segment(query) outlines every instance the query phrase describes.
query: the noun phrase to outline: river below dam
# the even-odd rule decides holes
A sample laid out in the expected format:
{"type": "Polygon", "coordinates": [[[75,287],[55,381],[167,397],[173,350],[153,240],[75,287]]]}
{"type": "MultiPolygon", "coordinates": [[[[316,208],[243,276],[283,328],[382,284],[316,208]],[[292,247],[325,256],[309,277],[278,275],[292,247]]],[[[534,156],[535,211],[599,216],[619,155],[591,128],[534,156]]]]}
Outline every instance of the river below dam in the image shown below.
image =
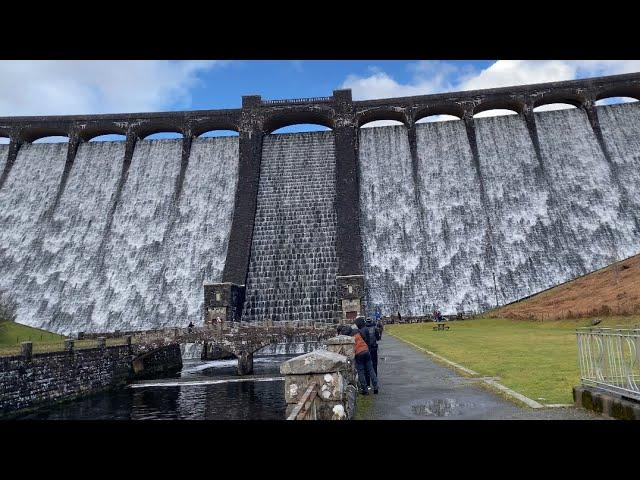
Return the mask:
{"type": "Polygon", "coordinates": [[[254,375],[240,377],[236,373],[237,360],[218,360],[214,361],[184,360],[182,371],[173,376],[159,379],[138,381],[124,388],[45,408],[23,415],[18,419],[49,420],[162,420],[166,419],[189,420],[284,420],[286,407],[284,396],[284,379],[279,372],[280,363],[296,355],[278,355],[254,358],[254,375]]]}

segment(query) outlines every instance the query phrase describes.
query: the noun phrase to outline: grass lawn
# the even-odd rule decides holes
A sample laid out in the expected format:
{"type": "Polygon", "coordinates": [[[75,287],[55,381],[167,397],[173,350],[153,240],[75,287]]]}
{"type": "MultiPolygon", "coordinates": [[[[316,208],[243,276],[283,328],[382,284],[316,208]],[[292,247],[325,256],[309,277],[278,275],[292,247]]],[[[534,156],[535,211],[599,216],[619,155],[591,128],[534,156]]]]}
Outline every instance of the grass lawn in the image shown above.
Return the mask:
{"type": "MultiPolygon", "coordinates": [[[[504,319],[477,318],[463,321],[450,322],[451,329],[447,331],[433,331],[433,323],[426,323],[384,326],[386,331],[471,369],[484,376],[498,376],[501,383],[514,390],[542,403],[572,403],[572,387],[579,384],[579,372],[575,331],[577,327],[590,326],[590,319],[568,320],[557,320],[544,322],[504,319]]],[[[631,327],[640,325],[640,315],[628,317],[613,317],[604,319],[598,327],[631,327]]]]}
{"type": "Polygon", "coordinates": [[[64,336],[53,333],[43,330],[12,322],[4,321],[0,323],[0,354],[4,354],[18,353],[20,350],[20,342],[33,341],[34,345],[42,343],[60,343],[64,341],[64,336]]]}

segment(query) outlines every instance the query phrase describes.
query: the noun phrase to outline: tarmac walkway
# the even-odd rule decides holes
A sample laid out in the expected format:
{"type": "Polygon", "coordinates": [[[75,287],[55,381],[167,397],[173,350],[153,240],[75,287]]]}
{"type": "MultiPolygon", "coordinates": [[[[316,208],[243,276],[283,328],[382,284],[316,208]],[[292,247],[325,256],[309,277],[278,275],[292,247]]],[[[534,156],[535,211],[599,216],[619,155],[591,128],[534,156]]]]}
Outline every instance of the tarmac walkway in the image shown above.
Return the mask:
{"type": "Polygon", "coordinates": [[[380,381],[380,393],[376,395],[371,394],[372,406],[362,412],[360,416],[370,420],[395,419],[427,420],[440,419],[483,419],[584,420],[603,419],[590,411],[573,407],[534,409],[518,405],[481,386],[480,378],[469,378],[460,376],[451,369],[438,364],[425,354],[405,343],[387,334],[383,334],[383,338],[379,345],[379,358],[378,369],[380,381]]]}

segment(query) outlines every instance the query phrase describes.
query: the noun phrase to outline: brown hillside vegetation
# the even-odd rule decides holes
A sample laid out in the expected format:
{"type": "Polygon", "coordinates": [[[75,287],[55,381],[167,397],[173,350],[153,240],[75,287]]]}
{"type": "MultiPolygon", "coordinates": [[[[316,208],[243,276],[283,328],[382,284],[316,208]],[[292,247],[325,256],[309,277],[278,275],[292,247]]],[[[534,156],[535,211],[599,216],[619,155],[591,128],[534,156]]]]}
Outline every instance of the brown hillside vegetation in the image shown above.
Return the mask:
{"type": "Polygon", "coordinates": [[[640,255],[636,255],[625,260],[615,263],[597,271],[540,293],[520,302],[507,305],[489,312],[487,316],[504,318],[541,320],[616,315],[628,315],[640,313],[640,255]]]}

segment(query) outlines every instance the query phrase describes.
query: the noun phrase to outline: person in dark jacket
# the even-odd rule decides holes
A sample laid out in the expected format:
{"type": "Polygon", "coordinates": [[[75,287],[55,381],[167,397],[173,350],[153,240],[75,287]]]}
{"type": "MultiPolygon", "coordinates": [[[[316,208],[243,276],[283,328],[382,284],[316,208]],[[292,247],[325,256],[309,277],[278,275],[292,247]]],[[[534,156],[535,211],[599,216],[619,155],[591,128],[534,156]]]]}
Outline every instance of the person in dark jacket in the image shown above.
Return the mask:
{"type": "Polygon", "coordinates": [[[367,318],[363,332],[364,333],[363,337],[369,348],[370,353],[372,360],[373,368],[377,376],[378,373],[377,371],[378,357],[378,345],[377,341],[381,339],[381,336],[379,330],[371,318],[367,318]]]}
{"type": "Polygon", "coordinates": [[[352,335],[355,341],[355,362],[358,374],[358,378],[360,393],[364,395],[368,395],[368,389],[366,381],[366,375],[368,375],[373,386],[374,394],[377,394],[379,386],[377,376],[374,370],[370,352],[362,333],[365,328],[365,321],[363,317],[357,317],[356,322],[357,328],[352,330],[352,335]]]}

